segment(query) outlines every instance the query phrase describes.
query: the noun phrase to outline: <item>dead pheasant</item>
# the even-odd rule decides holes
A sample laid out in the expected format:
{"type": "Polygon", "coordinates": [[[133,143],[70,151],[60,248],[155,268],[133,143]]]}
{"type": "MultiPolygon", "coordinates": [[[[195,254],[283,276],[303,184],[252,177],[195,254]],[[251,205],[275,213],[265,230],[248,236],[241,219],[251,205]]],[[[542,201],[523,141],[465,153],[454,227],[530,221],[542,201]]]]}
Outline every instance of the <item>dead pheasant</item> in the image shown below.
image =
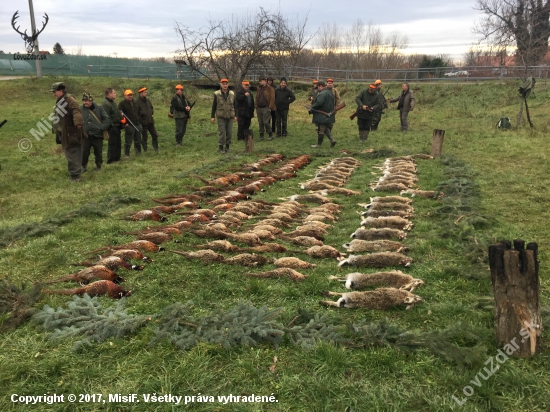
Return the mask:
{"type": "Polygon", "coordinates": [[[188,215],[201,214],[205,216],[210,219],[215,218],[216,216],[216,211],[209,209],[193,209],[195,210],[184,211],[175,213],[175,214],[180,215],[188,215]]]}
{"type": "Polygon", "coordinates": [[[111,270],[115,270],[119,268],[123,268],[129,270],[142,270],[144,266],[136,265],[130,265],[124,260],[119,257],[115,256],[107,256],[109,257],[102,258],[96,262],[84,261],[79,263],[71,264],[74,266],[87,266],[91,267],[92,266],[101,265],[105,266],[111,270]]]}
{"type": "MultiPolygon", "coordinates": [[[[171,226],[158,226],[139,231],[125,232],[122,234],[129,235],[140,235],[158,232],[161,232],[170,235],[178,235],[182,234],[182,231],[176,227],[171,226]]],[[[190,227],[192,223],[188,222],[187,222],[190,227]]]]}
{"type": "Polygon", "coordinates": [[[259,255],[253,254],[244,253],[230,258],[225,259],[223,263],[239,265],[246,266],[254,266],[266,264],[269,260],[264,257],[259,255]]]}
{"type": "Polygon", "coordinates": [[[111,281],[115,283],[119,283],[124,281],[124,279],[114,272],[105,266],[101,265],[95,265],[82,270],[76,273],[71,274],[45,282],[43,283],[48,284],[61,282],[72,281],[77,282],[81,284],[87,284],[94,280],[107,280],[111,281]]]}
{"type": "Polygon", "coordinates": [[[248,273],[244,275],[246,276],[260,278],[279,278],[286,277],[294,281],[298,281],[305,280],[307,277],[293,269],[289,268],[278,268],[271,271],[264,272],[258,273],[248,273]]]}
{"type": "Polygon", "coordinates": [[[109,246],[96,249],[89,253],[94,253],[105,250],[110,250],[131,249],[135,249],[139,250],[143,252],[157,252],[164,251],[164,248],[160,247],[156,244],[152,242],[145,240],[139,240],[131,242],[122,245],[116,246],[109,246]]]}
{"type": "Polygon", "coordinates": [[[195,252],[186,252],[171,250],[170,252],[178,254],[185,257],[189,259],[196,259],[201,260],[202,263],[207,264],[218,262],[222,262],[225,260],[224,256],[217,253],[211,250],[202,250],[195,252]]]}
{"type": "Polygon", "coordinates": [[[43,289],[43,293],[53,294],[74,295],[81,295],[87,294],[92,297],[97,296],[102,296],[107,295],[114,299],[121,299],[119,298],[130,296],[131,292],[125,290],[121,287],[113,282],[108,280],[100,280],[83,287],[72,289],[55,290],[43,289]]]}
{"type": "Polygon", "coordinates": [[[109,255],[103,256],[104,257],[111,256],[115,256],[120,258],[124,260],[140,260],[144,262],[150,263],[153,261],[152,260],[139,251],[134,249],[119,249],[109,255]]]}
{"type": "Polygon", "coordinates": [[[167,221],[166,217],[163,216],[156,212],[152,210],[141,210],[143,211],[139,211],[132,215],[124,218],[125,220],[142,221],[148,220],[159,221],[167,221]]]}
{"type": "Polygon", "coordinates": [[[166,233],[160,232],[149,232],[151,233],[147,233],[141,234],[137,236],[137,240],[146,240],[154,243],[158,245],[168,241],[172,240],[172,236],[166,233]]]}
{"type": "Polygon", "coordinates": [[[226,240],[217,240],[210,242],[203,245],[198,245],[192,246],[197,249],[210,250],[224,252],[237,252],[242,250],[237,246],[232,244],[226,240]]]}

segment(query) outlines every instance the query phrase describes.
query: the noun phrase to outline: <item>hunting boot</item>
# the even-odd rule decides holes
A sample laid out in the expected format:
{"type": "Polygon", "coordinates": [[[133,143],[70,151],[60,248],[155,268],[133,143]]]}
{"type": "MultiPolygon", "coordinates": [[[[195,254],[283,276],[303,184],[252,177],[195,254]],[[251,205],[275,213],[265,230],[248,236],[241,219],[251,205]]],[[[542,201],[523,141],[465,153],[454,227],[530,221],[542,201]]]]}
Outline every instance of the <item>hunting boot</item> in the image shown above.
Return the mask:
{"type": "Polygon", "coordinates": [[[225,152],[223,146],[224,145],[219,145],[219,153],[225,154],[225,152]]]}
{"type": "Polygon", "coordinates": [[[368,138],[369,132],[369,130],[360,130],[359,135],[360,133],[360,141],[366,142],[368,138]]]}
{"type": "Polygon", "coordinates": [[[316,145],[311,145],[311,148],[320,148],[322,144],[324,136],[323,134],[318,134],[318,140],[316,145]]]}
{"type": "Polygon", "coordinates": [[[231,145],[227,144],[225,146],[225,152],[228,153],[229,153],[229,146],[231,145]]]}
{"type": "Polygon", "coordinates": [[[159,150],[158,145],[158,140],[153,140],[152,143],[154,150],[154,151],[158,153],[159,150]]]}
{"type": "Polygon", "coordinates": [[[331,142],[330,145],[331,148],[335,146],[337,142],[333,139],[330,129],[327,128],[325,132],[326,133],[329,140],[331,142]]]}
{"type": "Polygon", "coordinates": [[[142,140],[141,145],[142,143],[143,149],[144,150],[142,151],[147,152],[148,149],[147,144],[147,140],[142,140]]]}
{"type": "Polygon", "coordinates": [[[264,133],[260,133],[260,135],[259,140],[262,141],[264,140],[264,133]]]}
{"type": "Polygon", "coordinates": [[[267,140],[271,141],[272,139],[273,141],[273,133],[269,133],[269,136],[267,140]]]}

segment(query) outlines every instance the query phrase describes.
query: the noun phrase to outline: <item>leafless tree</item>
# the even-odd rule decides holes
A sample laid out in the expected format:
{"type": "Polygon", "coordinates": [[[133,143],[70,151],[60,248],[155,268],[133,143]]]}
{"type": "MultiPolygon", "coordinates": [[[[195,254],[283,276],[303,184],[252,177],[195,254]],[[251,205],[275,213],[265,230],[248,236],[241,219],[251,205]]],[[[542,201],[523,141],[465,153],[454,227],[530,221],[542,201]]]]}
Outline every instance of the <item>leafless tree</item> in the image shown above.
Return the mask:
{"type": "Polygon", "coordinates": [[[206,27],[196,32],[176,22],[175,28],[176,32],[182,39],[183,47],[175,52],[180,53],[190,69],[216,82],[221,78],[226,77],[240,83],[253,68],[264,67],[275,67],[279,72],[285,64],[294,64],[302,51],[313,36],[307,33],[307,18],[293,22],[279,12],[274,13],[261,8],[256,14],[247,13],[241,16],[234,16],[229,20],[215,21],[210,19],[206,27]]]}
{"type": "Polygon", "coordinates": [[[328,23],[324,23],[319,30],[318,35],[317,45],[325,55],[332,53],[337,53],[342,45],[342,40],[339,27],[338,27],[337,23],[330,24],[328,23]]]}
{"type": "Polygon", "coordinates": [[[492,44],[504,47],[514,45],[517,49],[517,57],[525,68],[539,64],[548,51],[548,40],[550,36],[550,0],[476,0],[476,8],[484,13],[485,17],[475,26],[474,32],[483,35],[483,39],[488,41],[492,44]]]}

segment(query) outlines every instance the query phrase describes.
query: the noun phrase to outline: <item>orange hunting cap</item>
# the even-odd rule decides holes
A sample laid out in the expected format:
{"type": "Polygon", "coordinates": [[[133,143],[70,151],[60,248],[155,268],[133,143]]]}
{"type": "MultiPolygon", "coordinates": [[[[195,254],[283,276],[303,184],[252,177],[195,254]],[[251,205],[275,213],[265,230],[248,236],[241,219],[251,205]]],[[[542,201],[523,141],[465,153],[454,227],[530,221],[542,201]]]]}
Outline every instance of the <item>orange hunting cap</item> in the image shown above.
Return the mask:
{"type": "Polygon", "coordinates": [[[376,89],[376,86],[374,84],[370,84],[369,87],[371,89],[376,89]]]}
{"type": "Polygon", "coordinates": [[[333,82],[335,81],[331,78],[329,78],[328,77],[327,82],[333,82]]]}
{"type": "Polygon", "coordinates": [[[185,88],[181,85],[179,84],[175,86],[175,89],[179,89],[183,90],[185,88]]]}
{"type": "Polygon", "coordinates": [[[138,89],[139,94],[140,93],[148,90],[147,89],[146,87],[141,87],[143,88],[138,89]]]}
{"type": "Polygon", "coordinates": [[[220,83],[225,83],[223,82],[228,83],[228,79],[224,78],[223,77],[220,81],[220,83]]]}
{"type": "Polygon", "coordinates": [[[124,96],[130,95],[134,95],[133,94],[132,90],[128,89],[124,91],[124,96]]]}
{"type": "Polygon", "coordinates": [[[242,83],[240,84],[245,85],[249,85],[250,84],[249,81],[242,81],[242,83]]]}
{"type": "Polygon", "coordinates": [[[318,82],[319,81],[315,79],[314,81],[313,79],[313,84],[317,84],[318,82]]]}
{"type": "Polygon", "coordinates": [[[375,85],[382,84],[382,81],[379,79],[377,79],[374,83],[375,85]]]}

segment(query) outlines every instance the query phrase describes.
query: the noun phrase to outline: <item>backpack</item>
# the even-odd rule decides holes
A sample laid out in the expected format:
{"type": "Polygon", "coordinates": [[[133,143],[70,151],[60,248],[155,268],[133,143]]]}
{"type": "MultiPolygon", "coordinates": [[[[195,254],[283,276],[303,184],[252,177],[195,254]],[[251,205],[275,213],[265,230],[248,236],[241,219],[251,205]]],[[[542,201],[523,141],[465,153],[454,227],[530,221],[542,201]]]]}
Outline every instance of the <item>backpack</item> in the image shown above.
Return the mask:
{"type": "Polygon", "coordinates": [[[511,125],[510,118],[506,117],[507,118],[502,118],[496,123],[497,128],[502,129],[510,129],[511,127],[511,125]]]}

